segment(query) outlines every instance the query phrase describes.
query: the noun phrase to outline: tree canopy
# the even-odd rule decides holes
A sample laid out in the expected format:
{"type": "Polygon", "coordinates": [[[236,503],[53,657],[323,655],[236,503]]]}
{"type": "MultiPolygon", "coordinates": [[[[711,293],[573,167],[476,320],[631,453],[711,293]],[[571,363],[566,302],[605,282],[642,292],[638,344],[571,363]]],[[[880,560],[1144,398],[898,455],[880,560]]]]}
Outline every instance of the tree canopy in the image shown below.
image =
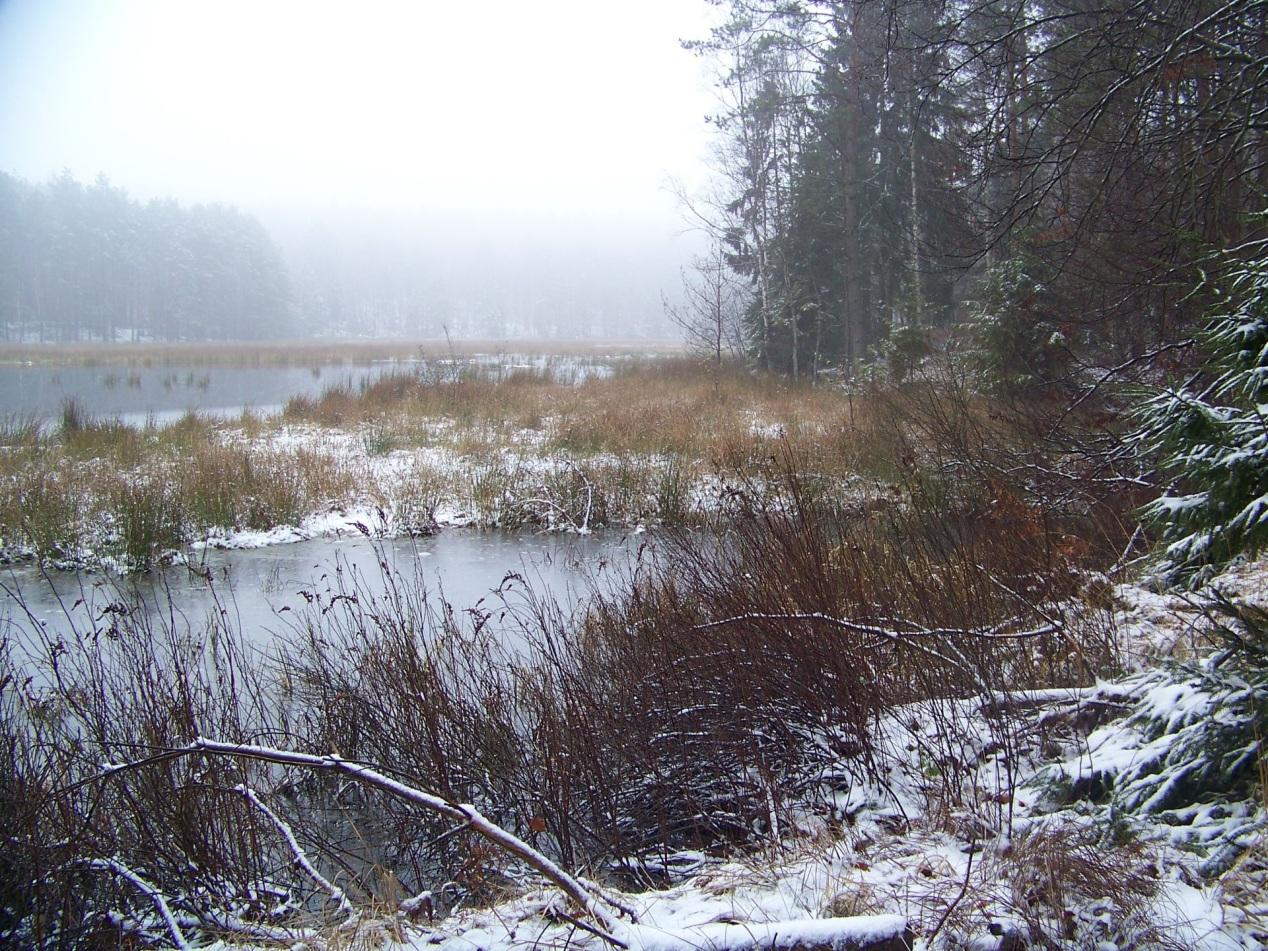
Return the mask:
{"type": "Polygon", "coordinates": [[[986,336],[998,348],[986,359],[1008,380],[1048,383],[1072,376],[1082,366],[1115,364],[1189,332],[1205,311],[1193,292],[1204,256],[1262,236],[1263,221],[1243,214],[1263,206],[1268,165],[1268,10],[1254,0],[1085,3],[1081,0],[720,0],[727,17],[706,41],[687,44],[716,59],[725,107],[718,115],[721,192],[706,215],[733,268],[754,290],[744,321],[748,346],[757,363],[797,376],[844,370],[969,318],[983,319],[1002,333],[986,336]]]}

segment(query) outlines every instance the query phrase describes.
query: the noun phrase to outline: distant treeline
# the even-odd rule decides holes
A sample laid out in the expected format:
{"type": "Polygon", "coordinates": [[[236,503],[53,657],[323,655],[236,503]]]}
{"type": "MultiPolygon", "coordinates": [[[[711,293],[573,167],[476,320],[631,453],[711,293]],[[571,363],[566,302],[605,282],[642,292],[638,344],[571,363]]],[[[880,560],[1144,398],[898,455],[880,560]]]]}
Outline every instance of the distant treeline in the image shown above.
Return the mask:
{"type": "Polygon", "coordinates": [[[170,199],[140,203],[102,177],[85,187],[65,171],[42,186],[0,173],[0,339],[34,341],[121,340],[187,340],[275,338],[288,332],[290,310],[288,280],[282,260],[268,232],[254,217],[225,204],[183,206],[170,199]]]}

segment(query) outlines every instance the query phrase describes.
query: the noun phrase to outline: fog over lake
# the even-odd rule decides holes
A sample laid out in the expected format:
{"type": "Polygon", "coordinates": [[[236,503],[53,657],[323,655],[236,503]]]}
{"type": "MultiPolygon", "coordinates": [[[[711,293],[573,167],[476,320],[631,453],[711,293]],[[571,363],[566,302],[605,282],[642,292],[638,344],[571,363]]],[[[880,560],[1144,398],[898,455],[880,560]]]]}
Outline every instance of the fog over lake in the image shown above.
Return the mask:
{"type": "Polygon", "coordinates": [[[227,2],[210,7],[137,0],[122,3],[12,0],[0,6],[0,92],[8,106],[0,117],[0,169],[20,182],[0,189],[0,219],[17,220],[19,283],[48,262],[77,262],[52,290],[31,289],[17,315],[0,314],[8,339],[212,339],[309,335],[668,339],[677,334],[663,316],[662,295],[676,295],[680,269],[701,244],[686,228],[675,182],[690,190],[706,177],[707,115],[715,104],[700,63],[679,41],[706,36],[713,12],[705,6],[658,0],[632,10],[575,1],[528,5],[500,0],[483,6],[480,18],[442,4],[374,2],[364,4],[227,2]],[[195,205],[230,204],[262,223],[280,259],[245,251],[225,270],[279,273],[256,294],[217,284],[207,245],[260,244],[237,225],[205,218],[195,205]],[[135,286],[129,298],[118,288],[88,284],[66,301],[64,287],[103,267],[84,247],[104,230],[123,258],[140,262],[121,281],[135,286]],[[189,290],[150,287],[152,271],[193,267],[189,290]],[[60,174],[63,187],[27,199],[19,183],[39,185],[60,174]],[[38,236],[69,226],[67,240],[45,246],[38,236]],[[95,321],[80,315],[95,306],[119,312],[95,321]],[[193,209],[193,222],[181,224],[171,202],[193,209]],[[52,219],[30,205],[51,204],[52,219]]]}

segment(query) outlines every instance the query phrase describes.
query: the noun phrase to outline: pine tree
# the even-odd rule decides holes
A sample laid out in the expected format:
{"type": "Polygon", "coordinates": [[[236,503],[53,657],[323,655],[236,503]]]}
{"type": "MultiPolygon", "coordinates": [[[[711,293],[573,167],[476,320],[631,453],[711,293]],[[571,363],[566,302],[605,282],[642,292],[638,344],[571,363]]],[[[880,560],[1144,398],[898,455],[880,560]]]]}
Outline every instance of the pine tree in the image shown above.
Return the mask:
{"type": "Polygon", "coordinates": [[[1160,454],[1163,470],[1174,477],[1173,488],[1146,507],[1145,517],[1161,526],[1165,548],[1163,571],[1166,581],[1195,588],[1240,554],[1252,555],[1268,546],[1268,241],[1260,241],[1241,263],[1228,267],[1223,282],[1226,288],[1202,337],[1209,356],[1204,374],[1180,387],[1161,393],[1146,404],[1137,439],[1144,448],[1160,454]]]}

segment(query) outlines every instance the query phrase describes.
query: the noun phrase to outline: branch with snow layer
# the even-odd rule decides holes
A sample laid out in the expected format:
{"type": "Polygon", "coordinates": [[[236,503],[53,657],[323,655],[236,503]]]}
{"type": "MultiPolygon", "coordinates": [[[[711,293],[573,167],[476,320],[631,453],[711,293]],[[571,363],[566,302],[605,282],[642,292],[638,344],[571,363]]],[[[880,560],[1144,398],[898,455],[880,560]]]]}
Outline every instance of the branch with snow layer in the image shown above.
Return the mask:
{"type": "MultiPolygon", "coordinates": [[[[249,744],[229,743],[200,737],[183,747],[169,749],[138,761],[110,765],[96,778],[103,779],[154,764],[191,756],[210,755],[252,759],[270,763],[337,772],[458,821],[541,873],[597,922],[599,927],[585,929],[621,951],[910,951],[914,940],[905,917],[894,915],[729,924],[714,923],[672,930],[617,921],[602,908],[601,899],[624,911],[619,903],[568,873],[542,853],[484,817],[473,805],[454,803],[401,782],[369,766],[331,754],[318,755],[249,744]]],[[[137,875],[111,859],[92,863],[126,877],[154,901],[179,948],[190,947],[161,894],[137,875]]],[[[238,790],[259,806],[263,805],[246,786],[238,790]]],[[[221,922],[212,914],[211,923],[241,927],[246,923],[221,922]]]]}
{"type": "Polygon", "coordinates": [[[761,620],[822,622],[851,632],[892,640],[900,640],[907,637],[935,637],[948,638],[961,637],[1000,640],[1028,639],[1055,633],[1060,629],[1053,621],[1040,627],[1019,631],[1010,631],[1009,628],[1019,623],[1018,617],[988,627],[968,628],[930,628],[902,619],[883,619],[894,627],[888,628],[854,621],[819,612],[762,613],[751,612],[745,614],[698,624],[693,629],[700,630],[749,621],[761,620]]]}
{"type": "Polygon", "coordinates": [[[968,638],[991,640],[1025,640],[1059,632],[1060,626],[1053,621],[1035,628],[1013,632],[1009,628],[1021,622],[1017,617],[988,627],[970,628],[930,628],[902,619],[885,619],[892,627],[886,627],[849,620],[820,612],[798,613],[771,613],[752,612],[695,625],[695,631],[754,621],[807,622],[820,623],[853,633],[875,638],[873,647],[884,641],[909,647],[963,671],[974,679],[980,689],[989,693],[989,688],[981,679],[971,663],[954,646],[955,639],[968,638]],[[948,649],[959,656],[953,656],[920,642],[915,638],[937,638],[946,640],[948,649]]]}
{"type": "Polygon", "coordinates": [[[525,842],[484,817],[473,805],[455,803],[392,778],[368,765],[344,759],[333,754],[319,755],[247,744],[230,743],[199,737],[186,746],[167,750],[134,763],[112,764],[99,777],[106,778],[151,764],[192,756],[215,755],[251,759],[282,765],[338,772],[466,825],[500,848],[522,860],[552,882],[599,924],[598,935],[618,948],[628,948],[628,943],[617,936],[620,924],[608,914],[594,894],[549,858],[525,842]]]}
{"type": "Polygon", "coordinates": [[[311,862],[298,841],[290,825],[262,801],[250,787],[240,784],[234,788],[249,802],[254,806],[275,826],[286,841],[293,855],[296,865],[339,906],[340,910],[351,919],[356,916],[356,911],[346,894],[341,888],[324,877],[311,862]]]}
{"type": "Polygon", "coordinates": [[[126,865],[116,859],[93,859],[85,863],[88,867],[105,870],[120,878],[124,879],[145,895],[154,905],[172,937],[175,947],[184,951],[193,951],[176,920],[163,894],[154,886],[126,865]]]}
{"type": "Polygon", "coordinates": [[[842,918],[810,919],[761,923],[715,923],[669,930],[656,929],[648,926],[635,926],[628,929],[631,951],[910,951],[915,941],[905,917],[896,915],[873,915],[842,918]]]}

